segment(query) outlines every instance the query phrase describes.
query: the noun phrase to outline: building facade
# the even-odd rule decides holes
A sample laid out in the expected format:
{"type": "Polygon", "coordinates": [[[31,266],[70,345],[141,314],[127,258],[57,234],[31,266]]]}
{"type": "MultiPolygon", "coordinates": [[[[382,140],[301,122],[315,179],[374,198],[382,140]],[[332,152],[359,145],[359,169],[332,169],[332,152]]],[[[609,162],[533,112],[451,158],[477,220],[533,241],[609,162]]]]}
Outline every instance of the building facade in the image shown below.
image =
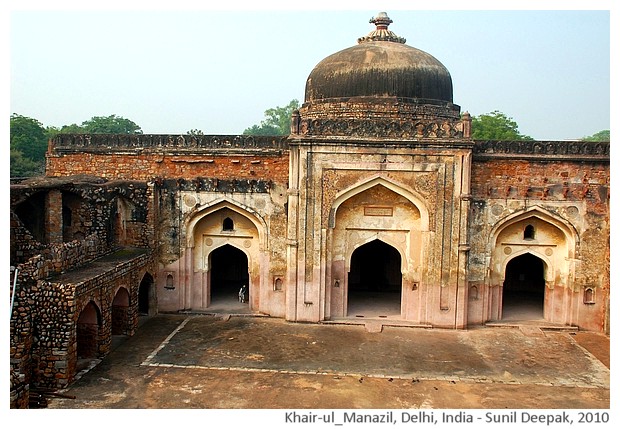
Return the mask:
{"type": "MultiPolygon", "coordinates": [[[[54,281],[67,292],[72,305],[66,308],[69,344],[80,343],[77,327],[85,309],[91,308],[103,352],[114,322],[131,333],[140,312],[211,312],[217,299],[237,300],[239,288],[247,288],[246,310],[292,321],[315,322],[378,318],[388,323],[460,329],[508,319],[509,313],[545,324],[609,332],[610,196],[609,142],[561,141],[473,141],[470,116],[453,103],[451,74],[435,57],[412,47],[388,28],[391,21],[383,12],[372,20],[377,28],[351,47],[324,58],[308,76],[304,104],[292,116],[289,137],[198,135],[61,135],[50,141],[45,177],[11,186],[12,264],[22,273],[17,285],[31,285],[29,292],[14,287],[22,311],[12,311],[12,359],[17,372],[30,374],[27,350],[45,351],[24,333],[44,318],[35,308],[30,315],[23,302],[54,281]],[[114,280],[94,287],[88,273],[101,255],[114,255],[108,267],[130,267],[114,280]],[[92,247],[91,257],[63,266],[69,247],[92,247]]],[[[72,369],[79,360],[76,346],[55,355],[72,369]]],[[[56,380],[70,381],[73,373],[49,370],[56,380]]]]}

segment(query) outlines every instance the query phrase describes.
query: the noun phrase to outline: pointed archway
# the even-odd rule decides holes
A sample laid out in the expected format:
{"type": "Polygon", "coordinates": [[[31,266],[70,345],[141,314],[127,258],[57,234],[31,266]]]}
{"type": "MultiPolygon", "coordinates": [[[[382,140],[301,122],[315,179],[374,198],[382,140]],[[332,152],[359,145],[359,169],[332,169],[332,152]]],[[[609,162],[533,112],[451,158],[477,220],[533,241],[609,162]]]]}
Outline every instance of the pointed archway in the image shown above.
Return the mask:
{"type": "Polygon", "coordinates": [[[127,335],[131,331],[130,310],[130,301],[129,294],[126,288],[122,287],[116,293],[112,303],[111,310],[112,315],[111,324],[111,331],[112,335],[127,335]]]}
{"type": "Polygon", "coordinates": [[[502,294],[502,320],[541,320],[544,316],[545,284],[545,268],[544,261],[530,253],[525,253],[512,259],[507,263],[502,294]]]}
{"type": "Polygon", "coordinates": [[[352,255],[348,278],[347,309],[348,317],[367,317],[400,318],[401,311],[402,278],[400,253],[393,247],[380,240],[374,240],[356,249],[352,255]]]}
{"type": "Polygon", "coordinates": [[[242,304],[248,307],[249,295],[249,272],[248,257],[244,252],[229,244],[227,244],[212,251],[209,256],[211,296],[211,306],[234,305],[242,304]],[[244,302],[240,301],[240,291],[245,285],[245,290],[243,294],[244,302]]]}
{"type": "Polygon", "coordinates": [[[152,276],[148,273],[145,273],[140,283],[138,293],[138,313],[142,316],[155,314],[156,305],[153,305],[153,296],[154,290],[153,286],[154,280],[152,276]]]}
{"type": "Polygon", "coordinates": [[[101,327],[101,314],[97,305],[91,300],[80,313],[76,326],[76,350],[78,359],[91,359],[99,356],[100,327],[101,327]]]}

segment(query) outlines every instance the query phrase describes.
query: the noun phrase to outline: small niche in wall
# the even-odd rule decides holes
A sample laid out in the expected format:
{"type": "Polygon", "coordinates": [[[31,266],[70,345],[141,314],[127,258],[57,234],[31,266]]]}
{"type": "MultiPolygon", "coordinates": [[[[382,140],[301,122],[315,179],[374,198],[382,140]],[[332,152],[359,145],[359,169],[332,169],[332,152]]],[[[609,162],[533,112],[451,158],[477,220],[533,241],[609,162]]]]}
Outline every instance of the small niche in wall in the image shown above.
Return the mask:
{"type": "Polygon", "coordinates": [[[472,286],[469,290],[469,300],[474,301],[478,300],[478,287],[476,286],[472,286]]]}
{"type": "Polygon", "coordinates": [[[524,240],[531,240],[535,239],[535,230],[534,226],[530,224],[525,227],[523,236],[524,240]]]}
{"type": "Polygon", "coordinates": [[[585,287],[583,296],[583,300],[584,304],[594,304],[595,302],[595,289],[592,287],[585,287]]]}
{"type": "Polygon", "coordinates": [[[166,277],[166,282],[165,289],[171,290],[175,289],[174,282],[174,278],[172,274],[173,273],[168,273],[166,277]]]}
{"type": "Polygon", "coordinates": [[[273,290],[276,291],[281,292],[282,290],[282,281],[281,277],[278,276],[274,278],[273,286],[273,290]]]}
{"type": "Polygon", "coordinates": [[[234,224],[233,220],[229,217],[228,217],[224,219],[222,223],[222,230],[225,231],[233,231],[234,229],[234,224]]]}

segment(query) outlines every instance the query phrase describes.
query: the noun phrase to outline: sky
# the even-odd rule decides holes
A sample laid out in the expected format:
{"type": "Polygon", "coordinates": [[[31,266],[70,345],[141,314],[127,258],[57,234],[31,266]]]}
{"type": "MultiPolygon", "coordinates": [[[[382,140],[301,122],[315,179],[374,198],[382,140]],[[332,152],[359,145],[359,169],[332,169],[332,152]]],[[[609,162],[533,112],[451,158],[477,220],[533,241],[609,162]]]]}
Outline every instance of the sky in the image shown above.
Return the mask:
{"type": "Polygon", "coordinates": [[[136,122],[146,134],[180,134],[196,128],[207,134],[237,134],[264,119],[265,109],[287,105],[293,98],[303,102],[306,78],[322,58],[357,44],[357,39],[375,29],[368,19],[385,10],[394,22],[389,29],[407,40],[407,44],[431,54],[446,66],[453,79],[454,103],[475,116],[498,110],[517,121],[520,132],[539,140],[579,139],[610,127],[610,48],[610,23],[613,1],[590,1],[584,6],[570,0],[522,1],[508,9],[484,8],[485,2],[470,1],[466,11],[462,2],[436,1],[431,9],[398,6],[404,2],[355,2],[355,6],[336,8],[320,0],[313,2],[314,8],[296,9],[285,3],[265,3],[251,11],[232,2],[215,10],[183,2],[150,2],[149,8],[127,7],[132,3],[109,1],[102,7],[84,8],[78,3],[58,1],[44,9],[38,2],[25,1],[15,3],[9,10],[10,112],[33,118],[47,127],[79,124],[96,116],[118,115],[136,122]]]}

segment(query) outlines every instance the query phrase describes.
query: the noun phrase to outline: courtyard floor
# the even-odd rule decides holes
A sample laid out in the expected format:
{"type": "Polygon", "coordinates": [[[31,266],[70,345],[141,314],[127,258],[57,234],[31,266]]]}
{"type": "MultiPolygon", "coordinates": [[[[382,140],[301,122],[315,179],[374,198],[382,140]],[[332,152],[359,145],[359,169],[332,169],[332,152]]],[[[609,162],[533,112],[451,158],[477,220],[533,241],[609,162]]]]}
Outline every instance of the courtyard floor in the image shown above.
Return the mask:
{"type": "Polygon", "coordinates": [[[355,324],[306,324],[265,317],[218,315],[162,314],[144,319],[134,337],[116,337],[112,351],[102,361],[94,361],[64,393],[76,399],[52,398],[47,408],[57,409],[436,409],[610,409],[609,337],[595,333],[539,328],[531,325],[453,330],[385,326],[375,319],[355,324]]]}

